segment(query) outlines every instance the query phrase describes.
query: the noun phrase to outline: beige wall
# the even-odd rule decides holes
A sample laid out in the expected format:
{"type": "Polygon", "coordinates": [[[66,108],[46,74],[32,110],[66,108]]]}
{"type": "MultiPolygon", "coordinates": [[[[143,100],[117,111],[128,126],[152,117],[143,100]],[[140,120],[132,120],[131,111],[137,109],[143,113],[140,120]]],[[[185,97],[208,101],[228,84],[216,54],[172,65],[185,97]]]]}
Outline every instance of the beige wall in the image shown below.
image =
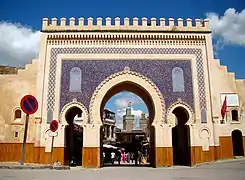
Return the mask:
{"type": "MultiPolygon", "coordinates": [[[[191,146],[219,145],[219,136],[229,136],[232,129],[237,128],[242,130],[244,134],[245,127],[243,123],[245,114],[242,117],[240,122],[235,124],[229,123],[222,125],[212,122],[221,119],[220,110],[221,106],[220,97],[220,93],[239,93],[243,108],[245,111],[245,95],[241,96],[245,91],[245,81],[236,81],[233,73],[227,73],[226,68],[213,59],[213,51],[211,34],[206,34],[209,30],[208,24],[202,27],[198,19],[195,27],[182,27],[180,19],[178,28],[188,31],[195,29],[196,31],[205,32],[197,34],[192,32],[183,33],[153,33],[149,32],[136,35],[138,33],[118,33],[114,32],[113,37],[122,36],[127,40],[121,41],[112,41],[82,40],[89,34],[84,32],[74,33],[42,33],[40,43],[39,60],[35,61],[24,70],[20,70],[18,75],[4,75],[0,76],[0,95],[1,99],[0,110],[0,141],[14,141],[14,132],[18,131],[23,134],[23,125],[12,125],[14,108],[19,108],[20,101],[23,96],[27,94],[31,94],[37,97],[39,104],[39,108],[36,114],[31,117],[28,136],[28,141],[38,143],[45,148],[46,152],[50,150],[50,138],[47,133],[49,126],[47,123],[47,97],[50,60],[50,54],[51,48],[58,47],[114,47],[133,48],[137,47],[150,48],[197,48],[201,49],[204,62],[204,78],[206,87],[207,119],[208,123],[202,125],[199,103],[199,94],[197,80],[196,56],[192,54],[59,54],[57,58],[56,81],[56,88],[60,90],[60,83],[61,63],[63,59],[78,60],[88,59],[95,60],[99,58],[110,59],[152,59],[152,58],[161,60],[170,59],[190,59],[192,63],[192,69],[195,109],[195,111],[188,107],[184,102],[178,101],[169,108],[165,110],[165,104],[162,106],[165,112],[157,114],[157,121],[153,121],[156,128],[156,147],[172,147],[171,130],[175,125],[172,114],[172,110],[178,106],[182,106],[187,109],[190,116],[188,123],[190,125],[191,137],[191,146]],[[157,40],[137,40],[138,36],[151,38],[156,36],[161,37],[157,40]],[[73,40],[53,40],[60,37],[70,39],[70,37],[77,37],[73,40]],[[35,126],[35,119],[39,118],[41,124],[35,126]],[[164,114],[167,114],[167,119],[164,123],[164,114]],[[128,40],[132,37],[133,40],[128,40]]],[[[64,126],[66,125],[64,113],[72,106],[79,106],[85,113],[84,122],[83,124],[85,137],[84,142],[84,147],[95,147],[99,146],[99,127],[101,122],[93,122],[93,124],[87,124],[87,119],[100,119],[98,108],[101,99],[111,85],[129,78],[144,87],[149,87],[150,93],[155,99],[155,107],[161,107],[162,104],[161,97],[158,97],[155,87],[151,86],[152,83],[145,82],[145,78],[140,75],[135,76],[129,73],[125,73],[115,78],[109,79],[107,85],[102,84],[100,88],[104,88],[106,91],[98,92],[95,98],[97,104],[92,112],[88,109],[80,102],[71,103],[62,109],[61,114],[59,108],[60,96],[59,91],[55,91],[55,108],[53,114],[53,118],[61,121],[58,131],[59,134],[55,141],[54,147],[64,147],[64,126]]],[[[56,27],[54,18],[53,25],[49,26],[46,20],[43,21],[45,30],[68,28],[64,26],[60,27],[56,27]]],[[[108,32],[103,33],[91,32],[92,35],[101,38],[107,38],[113,34],[108,32]]],[[[172,25],[162,29],[155,28],[159,30],[166,30],[171,31],[172,25]]],[[[142,27],[132,26],[131,29],[139,28],[147,30],[147,26],[142,27]]],[[[22,123],[26,117],[22,114],[22,123]]],[[[20,137],[15,140],[20,142],[20,137]]],[[[75,26],[79,29],[81,27],[75,26]]]]}
{"type": "Polygon", "coordinates": [[[235,80],[235,76],[234,73],[231,73],[227,71],[227,67],[225,66],[220,65],[220,61],[218,60],[212,60],[210,64],[211,64],[210,69],[211,80],[212,98],[213,120],[216,121],[216,130],[217,136],[230,136],[232,131],[235,129],[238,129],[242,131],[244,137],[245,135],[245,101],[245,80],[235,80]],[[222,119],[221,114],[221,110],[222,104],[220,95],[223,93],[238,93],[239,95],[240,107],[228,107],[227,110],[228,111],[227,116],[227,123],[225,124],[220,124],[220,120],[222,119]],[[229,112],[233,109],[237,109],[239,114],[238,113],[239,121],[237,122],[232,122],[231,117],[231,113],[229,112]]]}
{"type": "MultiPolygon", "coordinates": [[[[18,74],[14,75],[0,75],[0,97],[1,101],[0,106],[0,142],[22,142],[23,136],[24,123],[26,116],[22,111],[21,115],[21,119],[14,120],[14,113],[16,109],[20,109],[20,104],[21,98],[25,95],[30,94],[35,96],[36,92],[36,75],[37,69],[36,65],[38,60],[33,60],[32,64],[26,65],[26,68],[18,71],[18,74]],[[15,132],[18,132],[19,135],[16,139],[15,132]]],[[[30,119],[29,124],[27,142],[33,142],[35,138],[35,123],[34,116],[30,114],[30,119]]]]}

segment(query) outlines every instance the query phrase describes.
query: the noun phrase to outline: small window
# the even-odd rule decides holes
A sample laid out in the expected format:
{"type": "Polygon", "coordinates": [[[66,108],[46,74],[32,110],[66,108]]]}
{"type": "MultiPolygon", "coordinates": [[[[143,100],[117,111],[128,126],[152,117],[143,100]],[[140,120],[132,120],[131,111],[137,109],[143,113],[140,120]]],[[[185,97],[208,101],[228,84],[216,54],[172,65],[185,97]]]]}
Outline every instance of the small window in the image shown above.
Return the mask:
{"type": "Polygon", "coordinates": [[[232,121],[238,121],[238,111],[237,110],[233,110],[231,111],[232,117],[232,121]]]}
{"type": "Polygon", "coordinates": [[[18,137],[18,132],[15,132],[15,137],[18,137]]]}
{"type": "Polygon", "coordinates": [[[81,88],[82,74],[81,69],[79,67],[75,67],[71,69],[70,74],[70,86],[69,88],[70,92],[81,92],[81,88]]]}
{"type": "Polygon", "coordinates": [[[21,117],[21,113],[22,113],[20,109],[19,109],[15,110],[14,120],[15,119],[20,119],[21,117]]]}
{"type": "Polygon", "coordinates": [[[183,71],[180,67],[176,67],[172,69],[172,80],[173,92],[183,92],[185,91],[184,80],[184,76],[183,71]]]}
{"type": "Polygon", "coordinates": [[[201,111],[201,122],[203,123],[207,123],[206,111],[207,110],[203,109],[201,111]]]}

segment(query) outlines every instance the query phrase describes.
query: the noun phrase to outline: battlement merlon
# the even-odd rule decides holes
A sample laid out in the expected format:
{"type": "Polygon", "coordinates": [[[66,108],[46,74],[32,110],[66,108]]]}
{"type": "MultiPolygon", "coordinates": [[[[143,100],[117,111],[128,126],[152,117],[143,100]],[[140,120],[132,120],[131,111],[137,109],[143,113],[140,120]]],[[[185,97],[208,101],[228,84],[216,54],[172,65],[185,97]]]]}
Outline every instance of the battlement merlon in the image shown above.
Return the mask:
{"type": "Polygon", "coordinates": [[[139,24],[139,18],[133,18],[131,24],[129,18],[125,17],[122,25],[120,19],[118,16],[114,20],[114,24],[112,24],[112,20],[109,16],[105,20],[105,24],[103,24],[103,19],[99,17],[96,19],[96,23],[94,23],[94,19],[89,17],[85,26],[85,19],[81,17],[77,21],[73,17],[69,19],[69,24],[65,18],[61,18],[59,22],[57,18],[52,18],[50,22],[48,18],[43,18],[42,23],[42,32],[54,32],[77,31],[136,31],[163,32],[169,31],[170,32],[203,32],[210,33],[211,31],[209,25],[209,20],[205,18],[202,22],[200,19],[195,19],[193,24],[192,19],[188,18],[185,26],[182,18],[178,18],[176,22],[173,18],[168,18],[168,25],[166,25],[166,21],[163,17],[158,20],[155,18],[151,18],[149,22],[145,17],[141,19],[141,23],[139,24]]]}

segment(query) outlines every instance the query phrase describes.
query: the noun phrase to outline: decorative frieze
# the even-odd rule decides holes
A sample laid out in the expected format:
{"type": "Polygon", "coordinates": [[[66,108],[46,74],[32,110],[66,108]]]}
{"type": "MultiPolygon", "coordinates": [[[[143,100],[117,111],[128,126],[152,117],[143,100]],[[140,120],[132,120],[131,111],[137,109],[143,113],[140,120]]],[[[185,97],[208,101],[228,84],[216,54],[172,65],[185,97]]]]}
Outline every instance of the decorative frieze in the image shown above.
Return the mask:
{"type": "Polygon", "coordinates": [[[205,35],[199,34],[189,34],[191,35],[183,34],[163,34],[156,33],[158,34],[148,33],[149,34],[143,33],[129,33],[131,34],[125,33],[88,33],[90,34],[84,33],[52,33],[47,36],[47,41],[49,45],[126,45],[124,44],[131,45],[173,45],[196,46],[200,46],[205,45],[206,41],[205,35]]]}
{"type": "Polygon", "coordinates": [[[73,17],[69,19],[69,22],[66,21],[66,18],[62,18],[59,20],[56,18],[52,18],[51,21],[47,18],[43,18],[42,23],[42,31],[155,31],[157,32],[164,31],[193,32],[210,32],[209,21],[206,19],[202,21],[199,19],[195,19],[192,25],[192,19],[189,18],[184,21],[181,17],[176,20],[170,17],[167,22],[164,18],[157,19],[155,18],[150,18],[149,20],[145,17],[139,20],[139,18],[135,17],[130,22],[130,18],[125,17],[121,24],[121,19],[118,17],[112,20],[112,18],[108,17],[105,20],[105,24],[103,24],[103,20],[100,16],[96,19],[96,23],[94,23],[94,19],[90,16],[85,22],[84,18],[75,19],[73,17]]]}

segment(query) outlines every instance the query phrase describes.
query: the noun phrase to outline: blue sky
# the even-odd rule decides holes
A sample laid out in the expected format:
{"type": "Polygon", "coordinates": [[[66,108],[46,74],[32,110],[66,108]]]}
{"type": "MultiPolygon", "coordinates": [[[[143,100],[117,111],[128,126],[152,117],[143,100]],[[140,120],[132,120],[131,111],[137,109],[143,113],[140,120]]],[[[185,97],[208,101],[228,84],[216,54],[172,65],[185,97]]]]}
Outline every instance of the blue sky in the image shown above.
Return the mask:
{"type": "MultiPolygon", "coordinates": [[[[67,1],[57,0],[35,0],[37,1],[25,0],[20,1],[14,0],[0,0],[0,65],[22,66],[27,63],[30,63],[32,58],[36,56],[38,52],[38,46],[40,34],[41,20],[44,16],[50,18],[55,17],[59,18],[64,17],[68,18],[73,17],[77,18],[82,17],[86,18],[91,17],[95,18],[100,17],[104,18],[109,16],[113,18],[118,16],[122,18],[127,17],[131,18],[136,17],[140,18],[145,17],[152,18],[150,17],[178,18],[180,17],[184,19],[189,17],[193,19],[198,18],[209,18],[211,22],[211,27],[213,31],[213,41],[215,49],[215,58],[219,58],[222,64],[228,66],[228,71],[235,72],[237,78],[245,78],[245,73],[244,69],[245,65],[245,0],[208,0],[204,1],[192,0],[184,0],[180,1],[174,0],[169,1],[157,0],[146,1],[142,0],[128,1],[130,0],[118,1],[107,0],[101,1],[93,1],[71,0],[67,1]]],[[[113,109],[117,97],[115,97],[106,105],[113,109]]],[[[135,110],[139,109],[144,110],[144,106],[138,104],[135,110]]],[[[128,93],[122,93],[121,96],[126,96],[128,93]]]]}

